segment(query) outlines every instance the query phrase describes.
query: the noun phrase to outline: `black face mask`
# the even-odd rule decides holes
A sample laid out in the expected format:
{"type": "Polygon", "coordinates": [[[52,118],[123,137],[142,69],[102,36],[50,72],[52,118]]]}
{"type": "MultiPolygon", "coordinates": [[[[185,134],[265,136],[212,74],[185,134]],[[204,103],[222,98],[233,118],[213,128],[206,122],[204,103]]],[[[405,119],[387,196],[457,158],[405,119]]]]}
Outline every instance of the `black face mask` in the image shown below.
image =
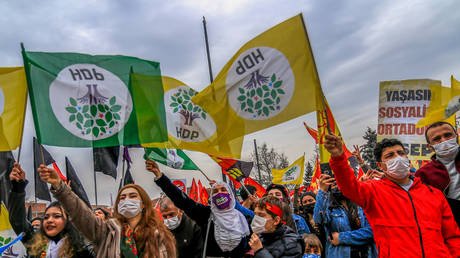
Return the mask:
{"type": "Polygon", "coordinates": [[[307,214],[311,213],[309,214],[313,213],[315,205],[315,203],[312,203],[304,205],[302,207],[303,214],[307,214]]]}

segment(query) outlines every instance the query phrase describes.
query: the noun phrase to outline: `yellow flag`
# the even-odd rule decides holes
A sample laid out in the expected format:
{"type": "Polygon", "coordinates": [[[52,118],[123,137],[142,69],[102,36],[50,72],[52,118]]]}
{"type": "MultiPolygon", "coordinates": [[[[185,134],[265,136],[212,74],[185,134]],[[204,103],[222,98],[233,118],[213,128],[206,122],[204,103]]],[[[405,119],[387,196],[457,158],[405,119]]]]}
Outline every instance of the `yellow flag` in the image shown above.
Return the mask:
{"type": "Polygon", "coordinates": [[[218,126],[218,133],[233,138],[267,128],[316,110],[316,92],[320,89],[320,85],[312,53],[303,22],[302,14],[299,14],[279,24],[264,32],[242,46],[224,67],[213,83],[191,99],[211,114],[218,126]]]}
{"type": "Polygon", "coordinates": [[[25,74],[23,67],[13,67],[11,68],[0,68],[0,151],[7,151],[16,149],[20,145],[23,127],[27,93],[27,88],[25,74]]]}
{"type": "Polygon", "coordinates": [[[288,167],[284,169],[272,169],[273,181],[274,184],[293,184],[298,185],[302,184],[304,175],[304,156],[302,156],[293,163],[288,167]]]}
{"type": "MultiPolygon", "coordinates": [[[[328,134],[332,134],[336,135],[341,136],[340,131],[331,111],[327,101],[322,91],[318,91],[317,96],[317,122],[318,132],[317,139],[319,150],[319,156],[320,164],[328,164],[330,159],[330,153],[326,150],[324,146],[325,136],[328,134]]],[[[324,166],[320,166],[325,174],[325,170],[324,166]]]]}
{"type": "Polygon", "coordinates": [[[439,85],[431,85],[430,87],[432,94],[431,100],[428,109],[427,109],[425,117],[418,121],[416,126],[419,127],[427,126],[435,122],[440,121],[445,121],[455,125],[455,116],[456,112],[460,110],[460,83],[451,75],[451,87],[446,87],[439,85]]]}
{"type": "Polygon", "coordinates": [[[224,135],[218,135],[217,124],[211,115],[206,112],[199,106],[190,100],[197,92],[179,80],[166,76],[162,76],[162,81],[164,92],[164,103],[166,115],[168,138],[168,142],[146,144],[142,146],[146,147],[169,148],[197,151],[222,157],[240,158],[242,145],[243,141],[243,137],[238,137],[234,139],[229,139],[224,135]]]}

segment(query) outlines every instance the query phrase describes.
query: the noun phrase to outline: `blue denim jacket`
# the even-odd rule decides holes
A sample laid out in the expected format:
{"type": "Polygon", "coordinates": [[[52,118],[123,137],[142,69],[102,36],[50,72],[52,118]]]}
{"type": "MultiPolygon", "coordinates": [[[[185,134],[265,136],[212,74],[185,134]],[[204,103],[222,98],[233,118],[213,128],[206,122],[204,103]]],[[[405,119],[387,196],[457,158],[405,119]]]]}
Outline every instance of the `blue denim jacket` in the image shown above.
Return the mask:
{"type": "Polygon", "coordinates": [[[373,232],[361,208],[359,206],[358,209],[359,216],[361,223],[361,228],[356,230],[351,230],[350,224],[346,210],[342,207],[330,209],[330,193],[319,190],[316,199],[313,217],[315,223],[320,224],[325,228],[326,235],[330,236],[332,232],[339,232],[339,245],[335,246],[331,244],[329,238],[326,242],[326,257],[331,258],[349,258],[350,256],[351,246],[358,245],[368,245],[368,258],[372,258],[377,257],[377,253],[374,241],[373,240],[373,232]]]}
{"type": "MultiPolygon", "coordinates": [[[[310,231],[306,222],[303,217],[300,216],[296,214],[292,214],[292,217],[295,223],[297,229],[293,229],[297,232],[297,234],[301,235],[305,233],[309,235],[310,231]]],[[[236,209],[242,213],[246,218],[250,218],[251,222],[254,216],[254,212],[252,210],[248,209],[240,204],[239,202],[236,202],[235,209],[236,209]]]]}

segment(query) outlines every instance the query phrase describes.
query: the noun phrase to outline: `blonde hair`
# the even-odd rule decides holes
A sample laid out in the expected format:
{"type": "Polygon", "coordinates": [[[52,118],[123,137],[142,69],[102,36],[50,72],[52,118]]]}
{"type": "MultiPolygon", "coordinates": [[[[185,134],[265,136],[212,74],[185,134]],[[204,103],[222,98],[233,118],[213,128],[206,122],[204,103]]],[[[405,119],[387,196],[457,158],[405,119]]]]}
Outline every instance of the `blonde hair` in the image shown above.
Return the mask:
{"type": "MultiPolygon", "coordinates": [[[[47,248],[49,243],[49,239],[44,235],[40,233],[38,233],[33,236],[31,243],[26,245],[29,255],[34,256],[40,257],[42,253],[47,251],[47,248]]],[[[68,238],[67,236],[63,238],[63,243],[60,248],[58,252],[59,257],[73,257],[74,255],[74,250],[71,242],[69,236],[68,238]]]]}
{"type": "Polygon", "coordinates": [[[310,248],[312,249],[314,253],[319,254],[321,254],[323,248],[321,242],[318,237],[314,234],[304,234],[303,237],[304,241],[306,246],[305,251],[310,248]]]}

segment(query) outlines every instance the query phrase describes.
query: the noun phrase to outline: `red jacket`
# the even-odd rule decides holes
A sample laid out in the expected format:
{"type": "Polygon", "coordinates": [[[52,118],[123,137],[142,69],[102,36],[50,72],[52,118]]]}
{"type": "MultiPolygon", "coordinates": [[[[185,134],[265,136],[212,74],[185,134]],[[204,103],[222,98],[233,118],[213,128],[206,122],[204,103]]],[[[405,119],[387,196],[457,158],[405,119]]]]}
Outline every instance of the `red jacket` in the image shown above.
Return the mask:
{"type": "Polygon", "coordinates": [[[374,237],[380,257],[422,257],[431,258],[446,257],[460,257],[460,230],[457,225],[443,193],[437,189],[423,184],[419,178],[415,178],[413,183],[408,192],[395,183],[385,178],[381,180],[371,180],[364,182],[360,182],[355,178],[353,169],[349,165],[345,155],[331,158],[330,165],[334,172],[337,183],[344,195],[363,208],[374,233],[374,237]]]}

